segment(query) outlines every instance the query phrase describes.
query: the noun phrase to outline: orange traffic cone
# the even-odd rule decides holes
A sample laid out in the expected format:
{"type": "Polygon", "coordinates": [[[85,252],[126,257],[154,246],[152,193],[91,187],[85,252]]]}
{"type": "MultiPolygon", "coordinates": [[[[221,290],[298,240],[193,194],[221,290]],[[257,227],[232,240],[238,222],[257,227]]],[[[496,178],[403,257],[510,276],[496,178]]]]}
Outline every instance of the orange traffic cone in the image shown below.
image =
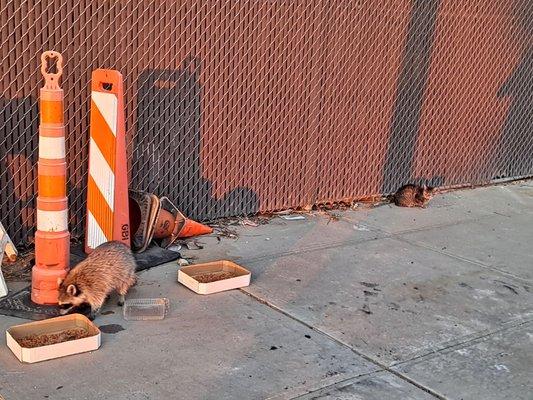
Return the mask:
{"type": "Polygon", "coordinates": [[[186,218],[184,222],[183,226],[176,236],[179,238],[186,238],[205,234],[209,234],[213,232],[213,229],[210,227],[202,224],[190,219],[186,218]]]}
{"type": "Polygon", "coordinates": [[[212,233],[213,229],[207,226],[185,217],[167,197],[163,197],[159,200],[161,201],[161,211],[158,216],[155,229],[158,234],[158,236],[163,238],[161,245],[166,248],[180,238],[185,238],[212,233]]]}
{"type": "Polygon", "coordinates": [[[132,246],[134,251],[141,252],[145,250],[153,239],[161,239],[161,247],[167,248],[179,238],[186,238],[194,236],[212,233],[213,229],[207,226],[187,218],[177,208],[167,197],[158,198],[153,194],[140,191],[130,190],[130,221],[132,229],[133,240],[132,246]]]}

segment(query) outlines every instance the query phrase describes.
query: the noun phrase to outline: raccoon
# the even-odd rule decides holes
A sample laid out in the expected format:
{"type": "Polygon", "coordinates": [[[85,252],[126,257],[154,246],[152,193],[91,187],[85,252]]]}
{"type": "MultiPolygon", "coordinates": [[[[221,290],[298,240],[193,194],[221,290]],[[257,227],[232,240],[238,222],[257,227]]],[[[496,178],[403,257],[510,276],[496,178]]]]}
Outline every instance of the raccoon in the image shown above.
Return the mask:
{"type": "Polygon", "coordinates": [[[91,309],[90,318],[94,319],[110,293],[114,290],[120,295],[119,305],[122,306],[125,300],[125,296],[128,291],[136,282],[136,277],[135,273],[136,263],[131,250],[123,243],[116,241],[112,241],[103,244],[94,249],[87,258],[75,266],[67,275],[64,280],[58,279],[59,293],[58,298],[60,307],[71,306],[60,310],[60,314],[66,314],[76,307],[86,304],[90,305],[91,309]]]}
{"type": "Polygon", "coordinates": [[[425,208],[433,196],[436,189],[425,186],[427,185],[420,186],[411,184],[407,184],[400,188],[393,197],[393,201],[397,206],[406,207],[420,207],[425,208]]]}

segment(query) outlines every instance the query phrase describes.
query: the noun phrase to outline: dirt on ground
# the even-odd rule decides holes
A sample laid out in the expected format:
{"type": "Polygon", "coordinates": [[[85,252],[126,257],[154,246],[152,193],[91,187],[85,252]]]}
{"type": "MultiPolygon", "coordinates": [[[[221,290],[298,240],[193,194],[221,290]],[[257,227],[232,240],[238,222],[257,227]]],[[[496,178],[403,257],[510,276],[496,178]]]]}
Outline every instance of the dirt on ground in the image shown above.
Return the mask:
{"type": "Polygon", "coordinates": [[[26,253],[20,254],[15,261],[9,261],[6,256],[2,262],[1,268],[5,281],[31,281],[31,274],[34,263],[35,256],[33,251],[27,251],[26,253]]]}

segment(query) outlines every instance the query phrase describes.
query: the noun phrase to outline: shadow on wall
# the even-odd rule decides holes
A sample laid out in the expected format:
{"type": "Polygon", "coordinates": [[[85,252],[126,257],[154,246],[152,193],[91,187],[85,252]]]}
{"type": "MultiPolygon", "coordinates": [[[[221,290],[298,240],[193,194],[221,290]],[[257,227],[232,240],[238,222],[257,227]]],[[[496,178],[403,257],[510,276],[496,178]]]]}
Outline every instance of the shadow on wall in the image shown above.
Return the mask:
{"type": "Polygon", "coordinates": [[[0,98],[0,217],[3,224],[14,241],[19,244],[29,236],[33,235],[34,227],[34,212],[36,192],[36,176],[38,133],[38,106],[36,100],[32,97],[10,99],[0,98]]]}
{"type": "Polygon", "coordinates": [[[419,134],[421,115],[426,87],[430,71],[431,58],[435,35],[436,23],[441,0],[414,0],[411,12],[403,58],[398,80],[398,84],[385,163],[383,170],[382,193],[386,194],[396,191],[402,184],[425,182],[434,186],[444,185],[444,177],[435,177],[428,180],[412,178],[412,172],[417,141],[419,134]]]}
{"type": "Polygon", "coordinates": [[[533,175],[533,3],[529,0],[518,2],[515,11],[519,25],[520,40],[525,43],[524,50],[516,67],[509,77],[500,88],[497,94],[499,98],[510,98],[510,103],[501,134],[498,159],[498,169],[495,178],[502,178],[529,175],[533,175]]]}
{"type": "MultiPolygon", "coordinates": [[[[36,224],[35,203],[37,195],[37,176],[39,117],[38,103],[32,96],[28,97],[11,99],[0,98],[0,218],[11,237],[19,246],[29,241],[34,234],[36,224]]],[[[72,237],[79,236],[84,232],[82,223],[85,207],[80,212],[73,206],[74,202],[85,193],[67,181],[67,190],[69,201],[70,226],[72,237]]]]}
{"type": "MultiPolygon", "coordinates": [[[[213,198],[213,184],[202,176],[201,140],[202,116],[202,89],[199,82],[201,63],[197,58],[187,58],[179,70],[145,70],[138,79],[136,132],[134,137],[132,187],[137,189],[146,190],[162,196],[167,196],[189,217],[202,220],[241,214],[253,214],[259,212],[259,198],[255,192],[245,187],[237,187],[219,199],[213,198]]],[[[218,153],[210,153],[206,157],[218,157],[217,168],[224,168],[224,144],[218,143],[211,148],[218,153]]]]}

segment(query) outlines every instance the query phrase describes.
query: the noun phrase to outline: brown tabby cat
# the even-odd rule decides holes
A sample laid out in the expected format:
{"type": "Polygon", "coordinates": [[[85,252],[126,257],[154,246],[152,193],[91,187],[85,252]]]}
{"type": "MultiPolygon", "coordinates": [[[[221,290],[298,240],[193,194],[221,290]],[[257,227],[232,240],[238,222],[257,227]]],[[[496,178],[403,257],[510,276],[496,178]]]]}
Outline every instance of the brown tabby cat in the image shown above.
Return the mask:
{"type": "Polygon", "coordinates": [[[418,207],[425,208],[433,196],[435,189],[425,186],[427,185],[419,186],[420,185],[407,184],[400,188],[393,197],[393,200],[396,205],[402,207],[418,207]]]}

